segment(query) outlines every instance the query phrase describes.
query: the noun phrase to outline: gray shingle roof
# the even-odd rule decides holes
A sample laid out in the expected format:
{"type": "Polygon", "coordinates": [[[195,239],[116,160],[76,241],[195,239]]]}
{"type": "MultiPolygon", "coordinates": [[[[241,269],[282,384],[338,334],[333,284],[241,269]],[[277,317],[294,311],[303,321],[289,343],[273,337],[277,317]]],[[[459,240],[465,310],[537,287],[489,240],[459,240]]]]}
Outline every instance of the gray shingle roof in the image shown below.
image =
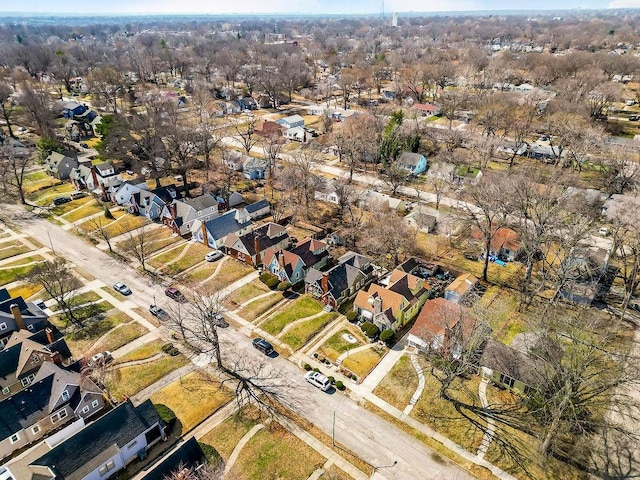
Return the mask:
{"type": "Polygon", "coordinates": [[[270,205],[268,201],[264,199],[259,201],[258,201],[251,204],[244,208],[249,213],[253,213],[258,211],[264,208],[270,207],[270,205]]]}
{"type": "Polygon", "coordinates": [[[160,421],[159,417],[151,401],[147,400],[135,408],[129,400],[121,404],[57,446],[47,453],[33,462],[32,465],[47,466],[53,469],[58,479],[63,479],[68,477],[108,449],[115,445],[122,447],[160,421]]]}
{"type": "Polygon", "coordinates": [[[220,216],[208,221],[205,223],[207,231],[211,234],[214,239],[220,239],[228,235],[239,231],[251,225],[251,220],[243,223],[238,222],[236,218],[236,210],[231,210],[220,216]]]}
{"type": "Polygon", "coordinates": [[[422,157],[424,155],[418,154],[420,153],[415,153],[404,151],[398,159],[398,163],[405,165],[412,166],[416,166],[422,157]]]}

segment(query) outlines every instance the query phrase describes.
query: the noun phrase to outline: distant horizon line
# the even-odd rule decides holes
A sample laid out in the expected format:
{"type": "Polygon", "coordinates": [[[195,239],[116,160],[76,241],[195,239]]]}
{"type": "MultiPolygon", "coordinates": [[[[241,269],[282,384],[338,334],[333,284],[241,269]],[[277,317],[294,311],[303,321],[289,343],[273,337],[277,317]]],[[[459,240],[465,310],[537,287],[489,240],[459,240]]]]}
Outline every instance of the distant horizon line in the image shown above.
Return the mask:
{"type": "MultiPolygon", "coordinates": [[[[248,16],[257,17],[263,16],[294,17],[329,17],[352,16],[380,16],[380,12],[336,13],[327,12],[315,13],[271,12],[244,12],[212,13],[198,12],[188,13],[166,12],[116,12],[112,13],[106,12],[85,13],[71,12],[40,12],[0,11],[0,17],[118,17],[141,16],[156,17],[163,16],[186,17],[215,17],[219,18],[248,16]]],[[[422,15],[472,14],[497,14],[574,12],[578,11],[587,12],[624,10],[638,10],[634,8],[611,8],[607,7],[597,8],[590,8],[574,7],[553,9],[546,8],[506,9],[490,10],[492,9],[472,10],[402,11],[390,11],[383,16],[387,17],[394,13],[399,15],[408,14],[413,16],[422,15]]]]}

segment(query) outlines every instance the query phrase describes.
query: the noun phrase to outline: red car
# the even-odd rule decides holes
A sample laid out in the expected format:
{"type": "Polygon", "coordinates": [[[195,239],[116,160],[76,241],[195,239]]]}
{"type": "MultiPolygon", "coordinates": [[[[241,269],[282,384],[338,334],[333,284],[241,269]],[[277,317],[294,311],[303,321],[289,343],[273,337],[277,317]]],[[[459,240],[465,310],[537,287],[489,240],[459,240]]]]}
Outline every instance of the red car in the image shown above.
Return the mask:
{"type": "Polygon", "coordinates": [[[187,300],[184,296],[177,288],[173,287],[168,287],[165,291],[166,296],[180,303],[185,303],[188,301],[187,300]]]}

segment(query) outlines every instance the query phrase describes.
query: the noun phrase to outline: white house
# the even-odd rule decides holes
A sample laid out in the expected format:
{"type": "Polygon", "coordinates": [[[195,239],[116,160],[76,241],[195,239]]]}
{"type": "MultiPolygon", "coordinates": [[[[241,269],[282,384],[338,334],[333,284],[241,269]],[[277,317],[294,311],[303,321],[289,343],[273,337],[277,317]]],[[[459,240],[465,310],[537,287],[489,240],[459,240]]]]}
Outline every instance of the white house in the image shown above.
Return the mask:
{"type": "Polygon", "coordinates": [[[280,119],[275,122],[283,126],[288,129],[296,127],[304,127],[305,123],[303,118],[299,115],[293,115],[280,119]]]}

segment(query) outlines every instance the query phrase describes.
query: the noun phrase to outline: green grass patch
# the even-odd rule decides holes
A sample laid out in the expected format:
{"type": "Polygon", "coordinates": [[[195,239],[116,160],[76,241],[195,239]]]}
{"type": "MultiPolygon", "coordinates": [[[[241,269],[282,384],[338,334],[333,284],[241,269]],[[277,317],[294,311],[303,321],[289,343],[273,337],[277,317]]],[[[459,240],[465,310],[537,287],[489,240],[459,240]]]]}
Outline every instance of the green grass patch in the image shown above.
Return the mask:
{"type": "Polygon", "coordinates": [[[232,399],[232,392],[210,376],[202,372],[193,372],[173,382],[151,396],[153,402],[165,405],[174,411],[182,426],[182,434],[187,432],[227,403],[232,399]],[[195,396],[199,400],[194,402],[195,396]]]}
{"type": "Polygon", "coordinates": [[[48,175],[46,171],[42,170],[40,171],[32,172],[25,175],[24,178],[24,184],[28,184],[47,179],[51,178],[53,178],[48,175]]]}
{"type": "Polygon", "coordinates": [[[28,199],[37,204],[43,206],[47,204],[52,204],[54,197],[64,195],[74,191],[74,186],[69,183],[62,183],[46,188],[37,191],[27,195],[28,199]]]}
{"type": "Polygon", "coordinates": [[[291,346],[295,350],[297,350],[303,346],[323,328],[330,322],[337,317],[337,313],[328,313],[294,326],[285,333],[281,338],[281,340],[291,346]]]}
{"type": "Polygon", "coordinates": [[[26,278],[32,270],[38,266],[37,264],[33,264],[25,266],[7,269],[0,270],[0,285],[4,285],[12,282],[18,280],[22,280],[26,278]]]}
{"type": "Polygon", "coordinates": [[[27,257],[2,264],[0,267],[0,269],[4,269],[10,267],[17,267],[26,265],[32,263],[39,263],[45,260],[42,256],[38,255],[27,257]]]}
{"type": "Polygon", "coordinates": [[[343,360],[342,365],[357,375],[358,375],[359,379],[366,377],[370,372],[379,362],[382,358],[383,354],[379,352],[379,347],[375,346],[363,351],[357,352],[352,355],[350,354],[343,360]]]}
{"type": "MultiPolygon", "coordinates": [[[[188,273],[181,276],[181,281],[188,284],[196,285],[210,277],[215,271],[220,262],[220,261],[213,263],[209,262],[193,270],[188,273]]],[[[226,263],[225,265],[220,268],[226,268],[226,263]]]]}
{"type": "Polygon", "coordinates": [[[7,242],[0,244],[0,260],[2,260],[21,254],[27,253],[31,251],[27,246],[21,243],[7,242]]]}
{"type": "Polygon", "coordinates": [[[161,347],[167,343],[167,342],[160,340],[154,340],[139,347],[123,356],[118,359],[118,363],[123,363],[132,361],[141,360],[151,357],[161,352],[161,347]]]}
{"type": "Polygon", "coordinates": [[[283,299],[283,294],[280,292],[276,292],[276,294],[268,296],[250,303],[239,311],[239,315],[246,320],[251,322],[274,306],[283,299]]]}
{"type": "Polygon", "coordinates": [[[225,300],[225,304],[228,308],[233,309],[237,308],[242,304],[258,296],[270,291],[270,289],[263,283],[259,280],[254,280],[231,293],[225,300]]]}
{"type": "Polygon", "coordinates": [[[262,480],[267,479],[290,480],[299,480],[308,478],[312,473],[326,462],[325,458],[279,424],[273,423],[269,427],[258,431],[248,442],[240,453],[236,462],[230,471],[230,477],[242,480],[262,480]]]}
{"type": "MultiPolygon", "coordinates": [[[[438,397],[440,383],[425,369],[424,374],[426,383],[422,396],[416,404],[410,415],[425,424],[444,435],[454,442],[471,451],[475,451],[481,444],[483,432],[460,414],[456,410],[452,403],[438,397]]],[[[455,379],[450,391],[459,400],[480,406],[481,404],[478,394],[479,376],[468,380],[455,379]]],[[[486,422],[477,416],[476,420],[481,424],[486,422]]]]}
{"type": "Polygon", "coordinates": [[[350,350],[366,344],[367,342],[364,338],[359,328],[351,325],[346,328],[341,330],[333,335],[320,347],[319,351],[326,357],[333,361],[337,360],[340,355],[350,350]],[[356,343],[350,343],[343,338],[344,334],[349,334],[356,338],[359,341],[356,343]]]}
{"type": "Polygon", "coordinates": [[[50,193],[50,189],[56,186],[65,185],[64,183],[57,179],[49,176],[45,172],[45,177],[31,182],[25,182],[24,187],[24,192],[28,199],[34,201],[50,193]]]}
{"type": "Polygon", "coordinates": [[[322,311],[322,304],[308,295],[303,295],[291,303],[285,306],[281,311],[261,325],[262,329],[273,335],[279,334],[287,324],[299,319],[314,315],[322,311]]]}
{"type": "MultiPolygon", "coordinates": [[[[73,301],[75,305],[80,305],[92,302],[98,302],[103,298],[93,291],[89,291],[84,293],[79,294],[74,297],[73,301]]],[[[52,311],[60,311],[59,307],[57,305],[53,305],[51,308],[52,311]]]]}
{"type": "Polygon", "coordinates": [[[228,460],[237,444],[248,431],[260,422],[259,412],[255,409],[249,408],[240,413],[238,411],[202,437],[201,442],[211,445],[219,452],[223,459],[228,460]]]}
{"type": "Polygon", "coordinates": [[[139,365],[131,366],[117,367],[118,373],[107,380],[107,385],[112,396],[119,399],[124,395],[130,396],[149,386],[173,371],[187,364],[189,360],[181,354],[177,356],[165,356],[155,361],[139,365]]]}
{"type": "Polygon", "coordinates": [[[383,379],[373,391],[374,394],[398,409],[403,410],[409,403],[413,394],[416,390],[418,386],[418,376],[411,362],[409,355],[407,354],[401,356],[392,369],[383,379]]]}
{"type": "Polygon", "coordinates": [[[73,223],[82,219],[89,216],[104,212],[104,207],[94,202],[87,202],[86,204],[79,208],[75,210],[64,215],[64,219],[72,223],[73,223]]]}
{"type": "Polygon", "coordinates": [[[181,237],[173,235],[173,233],[170,229],[163,228],[159,229],[156,229],[150,233],[147,243],[148,245],[148,252],[153,253],[158,251],[168,246],[182,241],[181,237]]]}
{"type": "Polygon", "coordinates": [[[179,255],[181,255],[185,248],[187,248],[188,244],[183,244],[178,246],[160,254],[154,257],[148,261],[149,265],[153,266],[154,268],[163,269],[171,262],[175,260],[179,255]]]}
{"type": "Polygon", "coordinates": [[[91,197],[86,196],[80,198],[61,205],[55,206],[49,210],[51,214],[64,217],[64,215],[73,210],[81,208],[89,202],[95,200],[91,197]]]}
{"type": "Polygon", "coordinates": [[[132,322],[127,324],[124,324],[114,329],[104,338],[94,345],[93,349],[100,351],[114,351],[149,332],[146,328],[136,322],[132,322]]]}
{"type": "Polygon", "coordinates": [[[145,216],[136,216],[128,214],[117,217],[117,220],[108,225],[105,230],[110,237],[115,237],[149,224],[150,222],[145,216]]]}
{"type": "Polygon", "coordinates": [[[165,266],[164,271],[171,275],[176,275],[200,263],[205,262],[204,255],[212,250],[198,243],[187,243],[184,255],[176,261],[165,266]]]}
{"type": "MultiPolygon", "coordinates": [[[[85,354],[97,340],[118,325],[126,322],[131,319],[120,311],[116,314],[105,316],[103,315],[91,320],[86,321],[82,329],[74,329],[70,327],[66,329],[65,339],[72,353],[76,356],[81,356],[85,354]]],[[[49,317],[55,324],[59,324],[58,316],[49,317]]],[[[107,302],[102,302],[100,305],[104,304],[109,305],[107,302]]]]}
{"type": "Polygon", "coordinates": [[[96,228],[96,224],[99,226],[107,226],[115,223],[119,218],[123,217],[126,213],[120,210],[111,211],[115,219],[116,220],[108,219],[104,216],[100,216],[88,221],[82,222],[79,226],[80,230],[88,233],[93,232],[96,228]]]}
{"type": "Polygon", "coordinates": [[[222,289],[246,276],[247,275],[255,271],[253,268],[234,259],[229,259],[225,261],[224,265],[220,270],[217,275],[206,283],[206,286],[213,291],[222,289]]]}

